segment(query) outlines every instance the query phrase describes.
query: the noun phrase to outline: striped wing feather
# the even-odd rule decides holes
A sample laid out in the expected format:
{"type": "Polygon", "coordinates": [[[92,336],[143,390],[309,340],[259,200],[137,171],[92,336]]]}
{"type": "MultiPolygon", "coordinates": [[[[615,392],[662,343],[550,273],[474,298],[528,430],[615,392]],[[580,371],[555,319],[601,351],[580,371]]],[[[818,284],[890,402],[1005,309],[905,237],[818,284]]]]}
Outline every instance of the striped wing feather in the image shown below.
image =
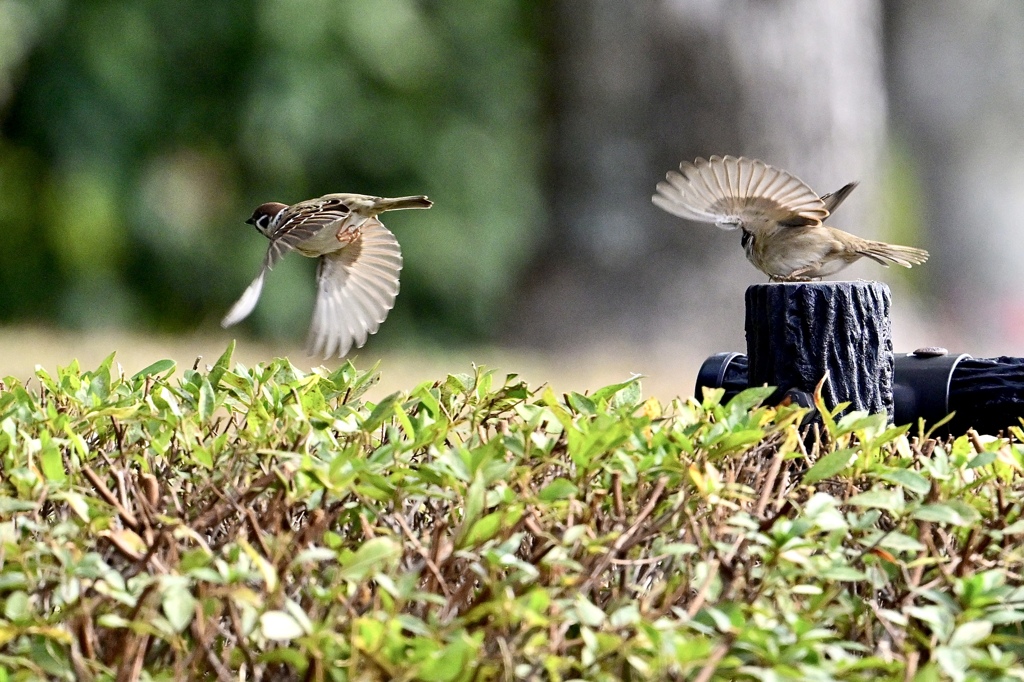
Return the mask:
{"type": "Polygon", "coordinates": [[[343,357],[354,347],[362,347],[369,335],[376,332],[393,306],[399,290],[399,276],[403,263],[400,247],[395,237],[376,218],[365,220],[361,228],[361,236],[343,249],[328,255],[321,256],[317,273],[318,291],[308,339],[308,349],[311,354],[343,357]]]}
{"type": "Polygon", "coordinates": [[[726,230],[761,222],[766,219],[789,225],[819,225],[828,214],[827,208],[815,192],[796,176],[758,160],[731,156],[713,156],[708,159],[699,158],[693,163],[681,162],[679,172],[669,171],[664,182],[657,184],[657,193],[651,198],[657,206],[677,216],[705,222],[712,222],[726,230]]]}

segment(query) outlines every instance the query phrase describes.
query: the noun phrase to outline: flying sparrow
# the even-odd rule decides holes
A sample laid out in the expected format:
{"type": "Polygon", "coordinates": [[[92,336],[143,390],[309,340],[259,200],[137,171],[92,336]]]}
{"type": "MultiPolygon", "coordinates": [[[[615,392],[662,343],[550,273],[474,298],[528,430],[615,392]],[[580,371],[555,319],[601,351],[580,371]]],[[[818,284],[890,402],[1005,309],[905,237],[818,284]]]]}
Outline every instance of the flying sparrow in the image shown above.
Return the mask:
{"type": "Polygon", "coordinates": [[[820,197],[796,176],[754,159],[712,156],[707,160],[699,158],[693,163],[680,163],[680,172],[668,171],[665,181],[658,183],[653,203],[668,212],[687,219],[713,223],[725,230],[742,229],[741,243],[750,262],[774,281],[804,281],[833,274],[862,257],[867,257],[885,266],[893,263],[906,267],[926,262],[929,254],[925,250],[864,239],[822,223],[843,202],[858,183],[850,183],[834,193],[820,197]]]}
{"type": "Polygon", "coordinates": [[[369,335],[375,333],[393,306],[399,290],[399,276],[403,262],[400,247],[395,237],[376,217],[386,210],[429,208],[433,203],[425,196],[384,198],[352,194],[330,194],[288,206],[274,201],[260,205],[246,222],[254,227],[271,241],[260,272],[220,323],[225,328],[238,323],[252,312],[260,296],[266,274],[288,251],[294,250],[304,256],[319,258],[317,273],[318,290],[307,345],[310,354],[345,356],[353,346],[361,348],[369,335]]]}

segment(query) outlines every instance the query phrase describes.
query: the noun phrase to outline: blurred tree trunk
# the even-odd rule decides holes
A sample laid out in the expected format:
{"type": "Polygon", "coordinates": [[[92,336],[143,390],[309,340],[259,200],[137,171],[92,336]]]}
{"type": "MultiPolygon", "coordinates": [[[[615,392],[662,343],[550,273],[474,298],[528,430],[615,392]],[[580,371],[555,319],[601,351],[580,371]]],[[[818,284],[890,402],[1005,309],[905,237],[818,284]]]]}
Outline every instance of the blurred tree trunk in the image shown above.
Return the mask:
{"type": "Polygon", "coordinates": [[[834,222],[868,236],[873,230],[873,210],[885,118],[879,3],[875,0],[638,0],[631,2],[578,2],[558,0],[553,36],[556,59],[554,82],[555,131],[549,188],[552,216],[549,246],[538,256],[509,322],[509,340],[546,348],[603,343],[641,345],[685,343],[712,350],[717,346],[742,347],[743,291],[747,285],[766,279],[744,260],[737,234],[683,221],[659,210],[649,201],[656,183],[682,160],[717,154],[751,155],[794,172],[822,194],[856,178],[865,181],[834,222]]]}
{"type": "Polygon", "coordinates": [[[942,323],[936,343],[980,355],[1019,354],[1024,340],[1024,241],[1020,236],[1020,222],[1024,212],[1024,74],[1024,4],[988,0],[966,3],[949,0],[909,0],[886,4],[894,132],[910,151],[906,172],[918,171],[920,195],[909,198],[923,224],[934,256],[926,272],[933,294],[941,301],[942,323]]]}

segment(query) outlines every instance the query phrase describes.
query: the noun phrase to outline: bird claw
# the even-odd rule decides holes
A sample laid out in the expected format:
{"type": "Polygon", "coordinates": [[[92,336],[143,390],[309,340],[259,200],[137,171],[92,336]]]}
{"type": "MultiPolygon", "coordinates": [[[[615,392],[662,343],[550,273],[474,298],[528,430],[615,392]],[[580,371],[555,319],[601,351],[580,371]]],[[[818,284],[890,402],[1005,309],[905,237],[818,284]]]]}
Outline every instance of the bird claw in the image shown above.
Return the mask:
{"type": "Polygon", "coordinates": [[[340,243],[347,244],[353,242],[358,235],[358,229],[354,229],[349,226],[341,226],[336,233],[336,238],[340,243]]]}

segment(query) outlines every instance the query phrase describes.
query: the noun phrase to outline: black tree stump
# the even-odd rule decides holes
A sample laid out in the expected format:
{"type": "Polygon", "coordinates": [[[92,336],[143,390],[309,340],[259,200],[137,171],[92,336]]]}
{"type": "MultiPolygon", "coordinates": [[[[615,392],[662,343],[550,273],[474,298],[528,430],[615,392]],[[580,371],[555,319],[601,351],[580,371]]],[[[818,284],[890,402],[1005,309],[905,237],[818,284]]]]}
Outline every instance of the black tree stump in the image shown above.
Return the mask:
{"type": "Polygon", "coordinates": [[[830,409],[841,403],[850,403],[848,409],[887,414],[891,422],[894,413],[893,392],[894,356],[891,337],[889,288],[879,282],[846,282],[773,283],[750,286],[746,293],[746,326],[749,386],[767,385],[777,387],[776,400],[792,389],[810,395],[824,376],[829,376],[821,391],[825,404],[830,409]]]}

